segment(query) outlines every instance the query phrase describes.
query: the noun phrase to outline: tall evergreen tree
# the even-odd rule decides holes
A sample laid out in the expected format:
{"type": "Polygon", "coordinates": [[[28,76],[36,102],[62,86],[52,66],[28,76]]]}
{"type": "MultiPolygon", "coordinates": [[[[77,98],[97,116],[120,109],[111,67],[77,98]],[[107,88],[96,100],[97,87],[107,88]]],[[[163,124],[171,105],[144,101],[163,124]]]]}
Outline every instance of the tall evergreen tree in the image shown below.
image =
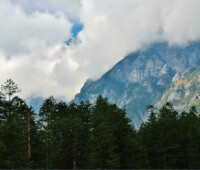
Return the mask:
{"type": "Polygon", "coordinates": [[[10,79],[2,88],[0,95],[0,168],[37,168],[46,169],[50,168],[69,169],[108,169],[122,168],[131,169],[152,168],[167,169],[172,168],[181,169],[185,168],[196,169],[200,168],[200,116],[195,107],[191,107],[190,112],[183,112],[179,115],[170,103],[166,103],[161,109],[156,111],[153,105],[148,105],[149,113],[149,118],[137,131],[126,116],[126,110],[108,102],[108,98],[98,97],[95,104],[87,102],[80,102],[80,104],[71,103],[69,106],[64,102],[58,102],[52,97],[47,98],[43,103],[37,116],[32,108],[28,106],[26,102],[14,94],[19,91],[17,85],[10,79]]]}
{"type": "Polygon", "coordinates": [[[18,87],[16,83],[11,79],[9,79],[4,83],[5,84],[1,86],[1,89],[3,93],[4,94],[8,96],[8,100],[10,101],[11,100],[11,96],[15,94],[20,92],[21,91],[18,87]]]}
{"type": "Polygon", "coordinates": [[[52,130],[54,125],[56,113],[56,100],[51,96],[44,101],[40,109],[39,114],[40,118],[40,122],[42,130],[45,150],[44,149],[45,156],[43,161],[45,162],[46,166],[42,168],[48,168],[46,169],[53,168],[54,168],[54,164],[53,161],[55,158],[53,157],[57,156],[55,154],[56,147],[55,143],[55,139],[53,135],[52,134],[52,130]]]}

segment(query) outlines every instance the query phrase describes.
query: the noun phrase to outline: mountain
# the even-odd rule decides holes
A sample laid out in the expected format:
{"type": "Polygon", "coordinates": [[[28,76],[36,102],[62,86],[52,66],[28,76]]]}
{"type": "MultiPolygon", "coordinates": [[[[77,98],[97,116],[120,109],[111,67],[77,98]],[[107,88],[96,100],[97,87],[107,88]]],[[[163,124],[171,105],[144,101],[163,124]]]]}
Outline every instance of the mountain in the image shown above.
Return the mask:
{"type": "Polygon", "coordinates": [[[175,105],[175,109],[180,110],[180,111],[187,110],[192,106],[196,106],[197,110],[200,110],[200,67],[196,69],[194,68],[188,69],[178,74],[172,79],[172,83],[171,88],[166,91],[159,102],[157,103],[157,107],[161,107],[162,105],[168,101],[173,103],[175,105]]]}
{"type": "Polygon", "coordinates": [[[78,103],[83,100],[84,101],[89,100],[93,103],[99,94],[108,98],[109,101],[117,104],[121,107],[126,106],[127,116],[130,117],[137,128],[147,117],[147,113],[146,106],[150,104],[156,104],[159,108],[165,101],[171,101],[175,106],[181,110],[182,107],[191,106],[187,103],[195,104],[195,100],[200,98],[200,77],[199,79],[200,71],[200,42],[193,42],[184,47],[170,46],[166,43],[157,43],[150,46],[144,50],[140,50],[129,55],[119,62],[111,69],[102,76],[102,77],[95,81],[89,80],[86,81],[79,94],[76,95],[74,101],[78,103]]]}

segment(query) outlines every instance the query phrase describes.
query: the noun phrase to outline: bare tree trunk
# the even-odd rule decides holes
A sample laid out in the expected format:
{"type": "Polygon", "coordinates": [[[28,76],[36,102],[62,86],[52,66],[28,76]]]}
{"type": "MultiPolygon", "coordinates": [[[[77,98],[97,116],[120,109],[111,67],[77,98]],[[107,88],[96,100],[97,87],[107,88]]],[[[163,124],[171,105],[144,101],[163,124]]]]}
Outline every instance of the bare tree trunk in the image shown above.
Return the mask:
{"type": "Polygon", "coordinates": [[[76,145],[77,147],[76,143],[76,139],[75,139],[73,147],[73,169],[79,169],[77,168],[76,159],[77,157],[76,154],[77,156],[76,151],[76,145]]]}
{"type": "Polygon", "coordinates": [[[49,165],[49,152],[48,154],[49,150],[49,118],[48,116],[47,125],[47,162],[46,167],[47,165],[46,169],[48,169],[49,165]]]}
{"type": "Polygon", "coordinates": [[[77,167],[75,157],[73,160],[73,169],[79,169],[77,167]]]}
{"type": "Polygon", "coordinates": [[[28,128],[28,134],[27,132],[28,136],[27,134],[28,138],[28,156],[30,160],[31,156],[31,140],[30,133],[31,129],[30,124],[30,112],[28,112],[28,125],[27,130],[28,128]]]}

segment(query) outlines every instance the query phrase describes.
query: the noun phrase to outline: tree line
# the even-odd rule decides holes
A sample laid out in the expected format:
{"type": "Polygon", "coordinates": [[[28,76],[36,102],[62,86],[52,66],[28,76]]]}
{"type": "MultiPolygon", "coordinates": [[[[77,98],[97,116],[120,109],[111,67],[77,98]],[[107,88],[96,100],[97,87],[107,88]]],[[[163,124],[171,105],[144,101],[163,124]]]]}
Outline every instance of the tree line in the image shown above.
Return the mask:
{"type": "Polygon", "coordinates": [[[189,112],[183,112],[179,114],[170,103],[166,103],[161,109],[157,110],[151,105],[148,106],[149,114],[148,120],[142,124],[138,130],[135,129],[130,119],[126,117],[126,112],[125,108],[120,108],[115,104],[109,103],[107,98],[99,96],[93,105],[89,101],[78,104],[75,103],[67,104],[61,101],[56,101],[52,96],[46,99],[42,104],[38,114],[34,112],[33,108],[28,106],[24,100],[16,95],[20,91],[15,83],[10,78],[2,86],[0,96],[0,168],[4,169],[8,168],[13,169],[31,168],[34,169],[134,169],[181,169],[185,168],[195,169],[200,168],[200,116],[195,107],[191,107],[189,112]]]}

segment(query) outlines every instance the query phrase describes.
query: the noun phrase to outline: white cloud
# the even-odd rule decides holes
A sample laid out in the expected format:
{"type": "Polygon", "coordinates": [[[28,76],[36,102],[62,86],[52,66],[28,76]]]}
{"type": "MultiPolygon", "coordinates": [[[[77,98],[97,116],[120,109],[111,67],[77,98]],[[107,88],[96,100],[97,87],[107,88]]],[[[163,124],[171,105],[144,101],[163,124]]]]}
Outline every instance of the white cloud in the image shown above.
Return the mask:
{"type": "Polygon", "coordinates": [[[199,21],[200,13],[200,1],[196,0],[191,0],[189,1],[185,0],[183,1],[180,0],[176,1],[171,1],[171,5],[168,5],[168,9],[165,12],[163,20],[163,29],[165,38],[171,43],[184,44],[189,42],[190,41],[196,41],[200,39],[200,19],[199,21]]]}
{"type": "Polygon", "coordinates": [[[77,21],[79,20],[80,4],[80,0],[11,0],[13,3],[19,5],[23,8],[26,13],[31,13],[35,11],[47,11],[51,13],[54,13],[58,11],[61,11],[67,15],[71,20],[75,20],[77,21]]]}
{"type": "Polygon", "coordinates": [[[195,41],[200,39],[200,0],[150,0],[81,0],[81,6],[79,0],[50,0],[45,4],[46,0],[19,0],[13,1],[5,0],[1,0],[0,11],[0,72],[0,82],[4,82],[6,78],[13,78],[19,85],[22,89],[22,97],[37,96],[46,97],[53,94],[57,97],[63,97],[67,100],[71,100],[80,89],[86,79],[99,76],[109,69],[126,55],[153,42],[162,41],[167,41],[171,44],[185,44],[191,41],[195,41]],[[79,20],[83,23],[83,30],[79,33],[78,38],[82,41],[79,46],[71,48],[65,46],[62,42],[71,36],[70,30],[72,25],[68,18],[72,19],[79,20]]]}
{"type": "Polygon", "coordinates": [[[77,64],[71,57],[69,49],[62,49],[64,45],[55,45],[39,51],[40,52],[36,52],[26,55],[22,55],[14,56],[10,59],[6,58],[4,54],[0,53],[0,62],[2,66],[0,66],[0,71],[1,75],[0,80],[2,84],[7,78],[10,78],[17,82],[22,91],[21,97],[25,98],[31,97],[46,97],[50,95],[54,95],[56,97],[61,97],[67,100],[73,99],[72,97],[81,87],[80,80],[87,78],[77,71],[79,66],[77,64]]]}
{"type": "MultiPolygon", "coordinates": [[[[63,51],[64,41],[72,37],[70,32],[72,25],[64,13],[60,12],[51,13],[34,11],[33,13],[26,14],[21,6],[14,5],[10,0],[2,0],[0,7],[0,76],[0,82],[3,83],[6,79],[11,78],[18,83],[22,90],[22,97],[26,98],[30,96],[37,96],[46,97],[51,94],[58,96],[66,96],[68,91],[70,96],[75,93],[69,86],[61,86],[63,85],[55,75],[57,71],[56,66],[60,63],[65,63],[68,70],[70,72],[74,75],[74,62],[72,62],[71,56],[65,55],[68,53],[66,49],[63,51]]],[[[69,72],[65,78],[69,81],[74,82],[74,77],[71,77],[69,72]]]]}
{"type": "Polygon", "coordinates": [[[1,2],[0,13],[0,48],[8,55],[12,55],[18,53],[29,52],[34,50],[38,50],[47,46],[54,45],[58,43],[63,42],[71,36],[70,30],[72,25],[67,19],[63,13],[59,12],[54,14],[36,12],[29,14],[24,13],[24,11],[19,7],[14,6],[9,0],[4,0],[1,2]]]}
{"type": "Polygon", "coordinates": [[[192,1],[184,0],[150,0],[152,1],[144,0],[82,0],[81,16],[81,21],[84,25],[84,29],[79,36],[82,41],[81,47],[77,50],[77,60],[81,60],[81,66],[84,71],[88,71],[87,73],[91,76],[100,75],[111,67],[129,53],[139,48],[143,48],[144,46],[157,41],[167,41],[171,44],[177,44],[181,45],[193,41],[199,40],[200,36],[200,19],[199,21],[200,13],[200,0],[190,0],[192,1]]]}

